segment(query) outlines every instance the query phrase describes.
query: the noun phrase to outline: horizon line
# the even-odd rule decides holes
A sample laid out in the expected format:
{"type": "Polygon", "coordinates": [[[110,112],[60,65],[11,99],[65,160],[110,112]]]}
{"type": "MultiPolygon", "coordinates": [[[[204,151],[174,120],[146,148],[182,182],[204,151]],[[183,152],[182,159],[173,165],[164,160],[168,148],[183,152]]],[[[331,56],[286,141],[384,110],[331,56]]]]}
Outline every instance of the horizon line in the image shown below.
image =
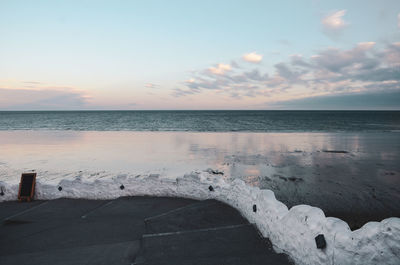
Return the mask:
{"type": "Polygon", "coordinates": [[[53,109],[39,110],[1,110],[0,108],[0,112],[69,112],[88,111],[86,112],[95,111],[400,111],[400,109],[84,109],[62,110],[53,109]]]}

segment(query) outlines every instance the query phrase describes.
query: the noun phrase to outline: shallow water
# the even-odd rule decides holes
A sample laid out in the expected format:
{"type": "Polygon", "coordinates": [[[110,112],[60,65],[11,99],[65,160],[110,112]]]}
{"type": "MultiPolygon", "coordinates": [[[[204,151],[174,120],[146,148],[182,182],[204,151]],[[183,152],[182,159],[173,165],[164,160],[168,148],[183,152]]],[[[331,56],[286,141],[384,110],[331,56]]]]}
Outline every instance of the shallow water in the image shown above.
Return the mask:
{"type": "Polygon", "coordinates": [[[400,200],[400,133],[251,133],[161,132],[140,132],[56,131],[0,131],[0,180],[17,184],[21,172],[35,169],[43,182],[57,182],[63,178],[75,178],[77,174],[90,179],[113,177],[122,174],[134,175],[157,174],[166,177],[178,177],[190,172],[211,169],[224,172],[223,178],[241,178],[249,184],[273,190],[277,198],[288,205],[307,204],[322,208],[328,216],[340,217],[356,226],[368,220],[377,220],[392,216],[400,216],[400,205],[396,202],[400,200]]]}

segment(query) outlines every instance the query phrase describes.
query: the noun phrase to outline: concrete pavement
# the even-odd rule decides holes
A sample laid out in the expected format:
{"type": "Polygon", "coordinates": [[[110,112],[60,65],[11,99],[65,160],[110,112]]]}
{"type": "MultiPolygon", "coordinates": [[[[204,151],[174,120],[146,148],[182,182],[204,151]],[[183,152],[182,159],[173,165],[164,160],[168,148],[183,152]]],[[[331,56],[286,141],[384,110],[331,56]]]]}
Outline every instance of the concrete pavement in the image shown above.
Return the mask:
{"type": "Polygon", "coordinates": [[[35,201],[30,203],[8,202],[0,203],[0,264],[5,265],[38,264],[42,265],[91,264],[141,264],[145,265],[158,264],[208,264],[212,265],[235,264],[291,264],[286,256],[273,251],[268,239],[262,238],[253,225],[249,224],[236,210],[220,202],[212,200],[202,201],[174,198],[142,197],[125,197],[114,200],[61,199],[49,201],[35,201]]]}

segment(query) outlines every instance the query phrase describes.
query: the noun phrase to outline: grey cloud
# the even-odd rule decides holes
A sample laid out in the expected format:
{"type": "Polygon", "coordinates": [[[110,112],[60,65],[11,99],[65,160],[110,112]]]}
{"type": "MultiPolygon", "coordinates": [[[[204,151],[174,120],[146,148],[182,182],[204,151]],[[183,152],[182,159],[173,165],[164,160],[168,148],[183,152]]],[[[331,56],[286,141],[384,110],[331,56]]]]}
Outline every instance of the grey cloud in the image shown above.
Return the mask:
{"type": "Polygon", "coordinates": [[[229,76],[225,76],[225,80],[226,79],[230,80],[227,82],[230,84],[234,83],[235,84],[244,84],[249,82],[250,81],[266,81],[269,79],[268,74],[268,73],[263,74],[262,75],[258,69],[254,69],[250,71],[246,71],[240,74],[229,76]]]}
{"type": "Polygon", "coordinates": [[[362,70],[367,70],[374,69],[380,65],[380,60],[376,58],[364,58],[364,59],[360,68],[362,70]]]}
{"type": "Polygon", "coordinates": [[[232,61],[231,64],[232,68],[240,68],[239,64],[235,61],[232,61]]]}
{"type": "Polygon", "coordinates": [[[261,95],[261,92],[260,92],[256,90],[247,90],[247,91],[244,95],[248,97],[255,97],[261,95]]]}
{"type": "Polygon", "coordinates": [[[381,83],[374,83],[364,86],[368,89],[374,91],[384,91],[382,92],[389,91],[400,91],[400,82],[385,82],[381,83]]]}
{"type": "Polygon", "coordinates": [[[255,69],[249,72],[245,72],[244,75],[247,78],[251,80],[255,80],[259,81],[268,80],[268,73],[266,73],[262,75],[258,69],[255,69]]]}
{"type": "Polygon", "coordinates": [[[284,63],[280,63],[275,65],[276,71],[280,77],[284,78],[287,82],[291,83],[295,83],[302,80],[299,78],[308,71],[302,70],[304,71],[299,71],[293,68],[291,68],[284,63]]]}
{"type": "Polygon", "coordinates": [[[386,63],[393,66],[400,66],[400,42],[397,43],[389,44],[387,48],[380,55],[384,57],[386,63]]]}
{"type": "Polygon", "coordinates": [[[60,110],[81,109],[87,107],[87,102],[84,96],[76,92],[71,91],[49,90],[40,90],[18,89],[10,89],[0,88],[0,109],[17,110],[60,110]]]}
{"type": "Polygon", "coordinates": [[[364,64],[371,65],[372,60],[375,64],[376,67],[378,63],[379,64],[376,58],[367,58],[367,51],[358,46],[350,50],[343,51],[338,49],[332,49],[332,48],[324,50],[312,58],[313,64],[316,67],[320,68],[324,68],[332,72],[341,72],[345,68],[353,65],[358,63],[364,66],[364,64]]]}
{"type": "Polygon", "coordinates": [[[200,92],[199,91],[198,89],[185,90],[180,88],[175,88],[173,93],[172,96],[179,97],[190,95],[192,95],[200,92]]]}
{"type": "Polygon", "coordinates": [[[237,99],[241,99],[243,97],[241,95],[236,92],[230,92],[230,97],[237,99]]]}
{"type": "Polygon", "coordinates": [[[380,81],[400,81],[400,68],[381,68],[379,69],[373,69],[368,71],[364,71],[351,76],[352,81],[353,80],[370,81],[382,82],[380,81]]]}
{"type": "Polygon", "coordinates": [[[311,65],[311,64],[305,61],[302,56],[297,55],[293,55],[292,57],[291,55],[291,65],[296,66],[306,67],[310,67],[311,65]]]}

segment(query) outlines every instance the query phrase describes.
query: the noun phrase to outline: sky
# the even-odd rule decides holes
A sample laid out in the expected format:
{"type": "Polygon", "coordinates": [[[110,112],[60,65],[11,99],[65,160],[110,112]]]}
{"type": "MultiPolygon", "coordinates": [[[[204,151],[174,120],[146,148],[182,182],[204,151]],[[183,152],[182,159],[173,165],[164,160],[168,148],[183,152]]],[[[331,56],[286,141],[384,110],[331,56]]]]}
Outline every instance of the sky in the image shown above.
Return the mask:
{"type": "Polygon", "coordinates": [[[400,110],[400,0],[329,1],[308,0],[300,1],[233,1],[173,1],[99,1],[58,1],[0,0],[0,110],[78,110],[243,109],[333,109],[400,110]]]}

